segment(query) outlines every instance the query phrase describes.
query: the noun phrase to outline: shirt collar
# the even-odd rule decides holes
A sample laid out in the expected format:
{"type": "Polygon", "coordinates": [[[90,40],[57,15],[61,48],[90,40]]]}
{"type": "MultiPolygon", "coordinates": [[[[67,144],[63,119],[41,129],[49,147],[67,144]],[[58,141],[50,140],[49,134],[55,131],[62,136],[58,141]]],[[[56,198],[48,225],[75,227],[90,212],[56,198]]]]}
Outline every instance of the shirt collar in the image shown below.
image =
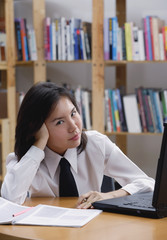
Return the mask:
{"type": "MultiPolygon", "coordinates": [[[[59,165],[60,159],[61,161],[62,156],[49,149],[48,147],[45,147],[45,157],[44,161],[52,178],[53,179],[59,165]]],[[[77,173],[78,169],[77,168],[77,149],[75,148],[71,148],[73,149],[68,149],[65,153],[63,157],[67,159],[71,165],[71,166],[76,173],[77,173]]]]}

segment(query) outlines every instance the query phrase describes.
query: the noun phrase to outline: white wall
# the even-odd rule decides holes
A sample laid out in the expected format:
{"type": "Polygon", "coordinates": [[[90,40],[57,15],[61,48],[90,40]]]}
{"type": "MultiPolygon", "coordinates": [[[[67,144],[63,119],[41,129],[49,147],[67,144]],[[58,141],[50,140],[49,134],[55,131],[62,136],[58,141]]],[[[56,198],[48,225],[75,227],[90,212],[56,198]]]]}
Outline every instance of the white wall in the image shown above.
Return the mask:
{"type": "MultiPolygon", "coordinates": [[[[161,136],[157,136],[153,137],[149,136],[128,136],[128,156],[142,168],[145,172],[155,178],[156,167],[160,149],[161,140],[161,136]]],[[[150,87],[158,87],[167,88],[167,63],[158,64],[148,63],[146,64],[128,64],[127,71],[127,83],[128,87],[127,89],[128,93],[134,92],[134,88],[139,86],[150,87]]],[[[67,64],[69,63],[61,64],[53,64],[49,63],[47,69],[47,78],[58,83],[62,82],[66,83],[69,82],[73,86],[80,84],[84,87],[91,88],[91,64],[67,64]]],[[[53,17],[64,16],[68,18],[73,16],[82,18],[84,20],[91,21],[92,16],[91,9],[91,0],[46,0],[46,15],[53,17]]],[[[167,4],[167,0],[127,0],[127,20],[134,21],[139,26],[141,26],[141,18],[149,14],[156,15],[164,19],[167,25],[167,13],[166,15],[167,4]]],[[[17,71],[17,89],[26,91],[31,86],[33,75],[31,68],[27,67],[28,68],[19,67],[17,71]]],[[[15,7],[15,16],[26,17],[30,25],[32,25],[31,0],[25,0],[21,2],[16,0],[15,7]]],[[[106,87],[114,88],[115,80],[114,74],[115,74],[114,67],[107,67],[105,71],[106,87]]],[[[105,17],[114,16],[115,14],[115,0],[105,0],[105,17]]]]}

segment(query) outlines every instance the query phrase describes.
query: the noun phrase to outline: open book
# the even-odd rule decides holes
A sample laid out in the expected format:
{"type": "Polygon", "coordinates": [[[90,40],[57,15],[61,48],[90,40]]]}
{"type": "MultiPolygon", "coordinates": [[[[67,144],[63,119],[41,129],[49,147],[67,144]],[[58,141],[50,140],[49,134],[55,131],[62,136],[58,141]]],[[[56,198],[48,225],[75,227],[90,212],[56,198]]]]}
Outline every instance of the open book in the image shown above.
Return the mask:
{"type": "Polygon", "coordinates": [[[53,226],[76,227],[81,227],[83,226],[103,211],[100,210],[90,209],[79,209],[65,208],[47,205],[40,204],[34,207],[27,207],[16,204],[6,200],[2,198],[0,198],[0,224],[4,224],[27,225],[32,225],[49,226],[53,226]]]}

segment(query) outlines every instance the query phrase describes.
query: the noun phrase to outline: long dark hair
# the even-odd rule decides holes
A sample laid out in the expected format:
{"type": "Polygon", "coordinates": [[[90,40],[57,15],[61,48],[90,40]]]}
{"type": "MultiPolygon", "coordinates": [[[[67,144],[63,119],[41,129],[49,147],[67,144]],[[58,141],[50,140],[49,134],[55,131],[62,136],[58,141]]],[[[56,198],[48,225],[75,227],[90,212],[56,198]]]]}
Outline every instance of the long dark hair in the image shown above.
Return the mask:
{"type": "MultiPolygon", "coordinates": [[[[32,86],[27,93],[24,98],[22,103],[18,114],[15,138],[15,147],[14,149],[19,161],[28,150],[34,143],[35,139],[34,134],[39,130],[46,119],[49,116],[61,97],[64,96],[68,98],[73,104],[79,113],[79,109],[74,96],[68,89],[61,87],[57,86],[54,82],[41,82],[32,86]]],[[[77,147],[78,154],[82,152],[85,148],[87,143],[87,138],[85,133],[83,129],[81,137],[81,144],[77,147]]]]}

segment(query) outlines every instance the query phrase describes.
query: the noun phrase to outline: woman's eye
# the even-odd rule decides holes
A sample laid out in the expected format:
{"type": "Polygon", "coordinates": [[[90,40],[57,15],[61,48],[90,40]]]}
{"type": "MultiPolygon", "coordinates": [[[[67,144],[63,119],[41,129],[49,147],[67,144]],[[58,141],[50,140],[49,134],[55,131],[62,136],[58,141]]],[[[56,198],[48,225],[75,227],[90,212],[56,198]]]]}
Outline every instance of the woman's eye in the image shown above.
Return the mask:
{"type": "Polygon", "coordinates": [[[63,120],[61,120],[57,122],[56,125],[59,125],[63,123],[63,120]]]}
{"type": "Polygon", "coordinates": [[[76,110],[72,112],[71,116],[77,115],[76,114],[76,110]]]}

